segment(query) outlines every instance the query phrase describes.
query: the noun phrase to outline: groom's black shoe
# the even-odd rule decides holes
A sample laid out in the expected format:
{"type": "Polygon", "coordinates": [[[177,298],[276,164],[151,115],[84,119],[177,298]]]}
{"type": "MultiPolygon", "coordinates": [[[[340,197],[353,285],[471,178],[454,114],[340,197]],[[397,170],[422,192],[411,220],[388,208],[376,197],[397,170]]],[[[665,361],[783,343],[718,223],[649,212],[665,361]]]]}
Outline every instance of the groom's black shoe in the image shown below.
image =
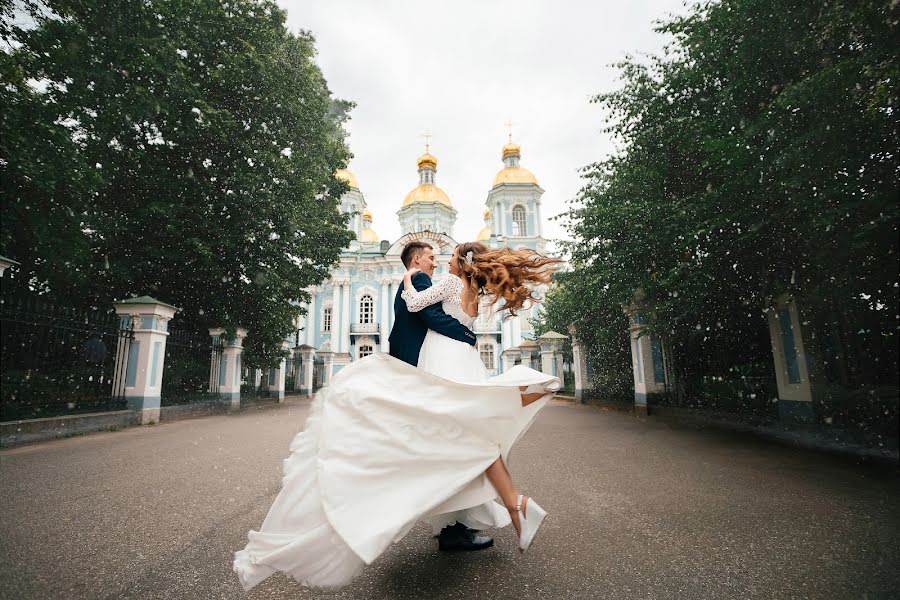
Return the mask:
{"type": "Polygon", "coordinates": [[[443,551],[472,551],[485,549],[493,546],[493,539],[489,537],[477,535],[474,531],[459,523],[443,528],[438,537],[439,549],[443,551]]]}

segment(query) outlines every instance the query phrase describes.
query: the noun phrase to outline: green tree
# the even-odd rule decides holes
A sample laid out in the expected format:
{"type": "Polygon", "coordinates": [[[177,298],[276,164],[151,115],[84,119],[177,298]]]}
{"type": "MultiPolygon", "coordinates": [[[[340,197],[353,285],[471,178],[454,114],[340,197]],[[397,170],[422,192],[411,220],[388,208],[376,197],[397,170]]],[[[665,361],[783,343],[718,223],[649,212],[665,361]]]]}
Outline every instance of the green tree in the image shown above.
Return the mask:
{"type": "MultiPolygon", "coordinates": [[[[630,58],[620,65],[624,87],[594,98],[610,113],[610,129],[621,147],[619,154],[585,168],[585,185],[571,212],[569,249],[575,271],[570,279],[582,306],[623,307],[638,298],[654,332],[670,340],[683,394],[695,397],[701,376],[726,372],[745,362],[770,361],[763,308],[779,293],[794,292],[813,312],[845,315],[846,319],[865,322],[879,352],[886,354],[880,371],[896,380],[897,233],[897,77],[897,10],[890,2],[808,2],[785,0],[725,0],[696,5],[689,15],[660,25],[657,30],[673,37],[663,55],[641,62],[630,58]]],[[[605,331],[622,336],[621,319],[612,319],[607,309],[585,311],[572,302],[569,313],[583,331],[605,331]]]]}
{"type": "Polygon", "coordinates": [[[4,5],[4,38],[13,48],[2,55],[3,109],[2,132],[4,216],[1,239],[3,253],[23,262],[22,274],[14,284],[102,304],[131,295],[149,294],[183,308],[179,319],[251,329],[246,358],[251,365],[271,362],[277,342],[292,330],[303,288],[323,280],[351,237],[336,202],[344,187],[332,174],[349,159],[341,124],[352,105],[333,98],[315,61],[314,39],[307,31],[294,35],[285,30],[285,13],[270,1],[238,0],[234,2],[157,0],[145,3],[66,0],[24,7],[30,18],[13,21],[11,5],[4,5]]]}

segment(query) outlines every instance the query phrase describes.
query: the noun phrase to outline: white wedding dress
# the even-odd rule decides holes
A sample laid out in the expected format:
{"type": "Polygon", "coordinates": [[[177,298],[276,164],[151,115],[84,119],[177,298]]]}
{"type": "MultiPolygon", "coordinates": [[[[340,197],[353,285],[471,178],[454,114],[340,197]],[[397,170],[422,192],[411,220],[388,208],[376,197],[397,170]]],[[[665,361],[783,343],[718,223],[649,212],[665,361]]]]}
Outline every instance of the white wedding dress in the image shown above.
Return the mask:
{"type": "MultiPolygon", "coordinates": [[[[417,368],[381,352],[345,366],[313,399],[305,429],[296,435],[290,446],[291,455],[284,461],[282,487],[259,531],[249,531],[247,547],[235,554],[233,567],[246,591],[277,571],[283,571],[304,584],[317,587],[339,587],[348,584],[366,564],[373,562],[391,543],[401,540],[416,522],[426,519],[436,530],[457,520],[476,529],[510,524],[509,512],[493,500],[498,495],[483,473],[500,455],[508,461],[509,451],[560,385],[558,378],[519,365],[498,376],[489,378],[476,348],[428,330],[417,368]],[[522,408],[519,386],[547,393],[543,398],[522,408]]],[[[451,275],[422,292],[406,291],[402,294],[412,312],[440,301],[445,312],[470,327],[475,319],[464,312],[460,304],[462,281],[451,275]]]]}

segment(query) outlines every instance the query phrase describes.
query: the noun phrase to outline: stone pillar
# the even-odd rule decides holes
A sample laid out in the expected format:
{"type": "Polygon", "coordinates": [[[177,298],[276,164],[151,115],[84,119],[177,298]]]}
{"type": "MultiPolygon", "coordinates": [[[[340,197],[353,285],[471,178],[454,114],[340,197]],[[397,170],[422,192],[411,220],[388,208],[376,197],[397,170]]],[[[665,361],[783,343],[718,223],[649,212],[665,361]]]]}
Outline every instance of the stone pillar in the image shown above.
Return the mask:
{"type": "Polygon", "coordinates": [[[323,385],[326,386],[330,384],[333,375],[334,361],[333,362],[335,352],[324,352],[320,353],[323,359],[323,366],[324,380],[323,385]]]}
{"type": "Polygon", "coordinates": [[[113,382],[113,390],[123,390],[128,409],[140,411],[140,424],[157,423],[160,416],[161,386],[164,368],[166,343],[168,335],[168,323],[178,309],[148,296],[115,302],[116,313],[126,324],[129,320],[133,329],[133,340],[118,345],[115,371],[117,379],[124,376],[124,383],[120,380],[113,382]]]}
{"type": "MultiPolygon", "coordinates": [[[[279,402],[283,402],[285,397],[286,362],[286,358],[282,358],[278,364],[273,370],[275,372],[270,375],[269,384],[269,396],[277,398],[279,402]]],[[[283,351],[289,351],[289,343],[283,340],[281,347],[283,351]]]]}
{"type": "MultiPolygon", "coordinates": [[[[390,286],[390,302],[393,303],[397,295],[400,285],[402,285],[402,279],[392,278],[390,286]]],[[[393,327],[395,315],[392,309],[390,315],[391,328],[393,327]]]]}
{"type": "Polygon", "coordinates": [[[532,367],[531,356],[531,351],[527,351],[522,353],[521,365],[531,368],[532,367]]]}
{"type": "Polygon", "coordinates": [[[351,305],[350,302],[351,288],[349,279],[342,282],[342,293],[343,297],[341,326],[340,335],[340,353],[343,354],[349,353],[350,325],[352,321],[351,305]]]}
{"type": "Polygon", "coordinates": [[[391,302],[392,298],[389,294],[389,279],[383,278],[379,281],[381,288],[381,329],[380,333],[381,347],[381,351],[386,353],[389,352],[389,335],[390,331],[389,316],[392,311],[391,302]]]}
{"type": "Polygon", "coordinates": [[[308,307],[308,311],[306,317],[306,346],[315,347],[316,339],[317,316],[316,297],[316,290],[314,289],[310,290],[311,295],[308,307]]]}
{"type": "Polygon", "coordinates": [[[658,337],[649,335],[645,333],[646,326],[642,316],[636,312],[631,312],[630,339],[632,355],[634,386],[635,384],[635,411],[640,414],[647,414],[649,406],[653,405],[666,390],[666,377],[665,358],[661,341],[658,337]]]}
{"type": "Polygon", "coordinates": [[[314,363],[315,357],[315,351],[310,348],[300,350],[302,363],[302,381],[300,389],[302,394],[309,396],[313,395],[314,391],[314,377],[315,367],[314,363]]]}
{"type": "Polygon", "coordinates": [[[550,375],[557,376],[554,372],[555,364],[553,358],[553,354],[552,350],[546,350],[542,349],[540,354],[541,364],[541,372],[550,375]]]}
{"type": "Polygon", "coordinates": [[[812,403],[816,391],[817,374],[810,372],[806,340],[804,334],[802,315],[794,298],[788,294],[782,294],[767,311],[767,318],[769,326],[779,399],[778,406],[780,419],[787,422],[814,422],[812,403]]]}
{"type": "Polygon", "coordinates": [[[522,344],[521,325],[521,317],[522,316],[518,315],[510,319],[511,331],[511,339],[510,346],[519,346],[522,344]]]}
{"type": "MultiPolygon", "coordinates": [[[[238,328],[235,339],[227,340],[223,338],[219,366],[217,388],[219,396],[227,402],[231,408],[236,409],[240,407],[240,388],[241,380],[240,376],[241,356],[243,349],[242,343],[248,332],[245,328],[238,328]]],[[[221,328],[210,328],[209,333],[215,338],[223,336],[225,330],[221,328]]]]}
{"type": "Polygon", "coordinates": [[[560,379],[560,385],[564,385],[565,374],[564,373],[564,359],[563,354],[559,349],[554,351],[555,375],[560,379]]]}
{"type": "Polygon", "coordinates": [[[332,352],[339,352],[339,343],[341,327],[341,287],[337,280],[332,279],[332,284],[333,288],[332,295],[331,328],[331,339],[330,347],[332,352]]]}
{"type": "Polygon", "coordinates": [[[572,341],[573,361],[574,365],[575,391],[576,400],[582,401],[586,390],[592,389],[592,384],[587,375],[587,367],[585,354],[581,344],[576,335],[576,329],[574,324],[570,324],[568,330],[572,341]]]}

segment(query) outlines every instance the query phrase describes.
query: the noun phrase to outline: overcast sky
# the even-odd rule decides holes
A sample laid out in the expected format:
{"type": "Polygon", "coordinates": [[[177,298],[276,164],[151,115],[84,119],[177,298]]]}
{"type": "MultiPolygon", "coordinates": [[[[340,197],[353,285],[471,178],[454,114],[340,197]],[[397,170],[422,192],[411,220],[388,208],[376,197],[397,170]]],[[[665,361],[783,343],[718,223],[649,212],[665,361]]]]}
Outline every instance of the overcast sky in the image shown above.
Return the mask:
{"type": "Polygon", "coordinates": [[[423,131],[431,132],[431,151],[438,159],[436,182],[449,196],[458,214],[453,236],[458,242],[473,240],[483,226],[482,211],[495,175],[501,168],[501,149],[507,138],[505,122],[512,121],[513,141],[522,146],[521,165],[534,173],[545,192],[542,202],[545,238],[559,238],[564,234],[559,222],[548,222],[549,217],[564,211],[581,186],[578,168],[609,155],[615,148],[604,130],[603,109],[589,102],[590,96],[619,87],[617,70],[611,66],[629,54],[657,53],[668,40],[652,31],[655,21],[686,12],[682,0],[581,1],[490,1],[420,2],[393,0],[277,0],[287,11],[290,30],[307,29],[315,35],[319,64],[335,96],[356,102],[348,128],[352,160],[349,165],[374,216],[373,228],[381,238],[395,241],[401,234],[396,214],[406,194],[417,185],[416,159],[424,150],[423,131]]]}

